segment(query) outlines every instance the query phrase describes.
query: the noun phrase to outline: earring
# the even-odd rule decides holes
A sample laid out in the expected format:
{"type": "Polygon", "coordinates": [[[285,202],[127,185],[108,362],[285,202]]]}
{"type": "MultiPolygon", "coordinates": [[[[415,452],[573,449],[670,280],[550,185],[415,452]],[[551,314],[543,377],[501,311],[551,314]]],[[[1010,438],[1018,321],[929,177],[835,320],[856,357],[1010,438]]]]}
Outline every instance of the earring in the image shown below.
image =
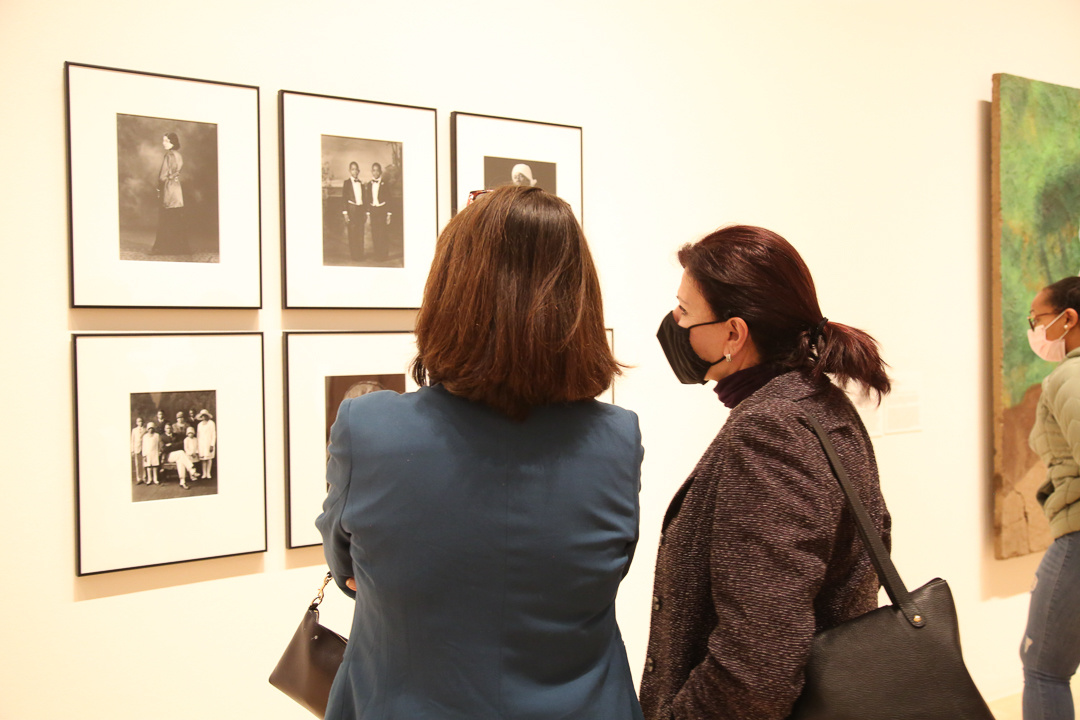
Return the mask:
{"type": "Polygon", "coordinates": [[[725,362],[731,362],[731,353],[725,353],[724,358],[725,362]]]}

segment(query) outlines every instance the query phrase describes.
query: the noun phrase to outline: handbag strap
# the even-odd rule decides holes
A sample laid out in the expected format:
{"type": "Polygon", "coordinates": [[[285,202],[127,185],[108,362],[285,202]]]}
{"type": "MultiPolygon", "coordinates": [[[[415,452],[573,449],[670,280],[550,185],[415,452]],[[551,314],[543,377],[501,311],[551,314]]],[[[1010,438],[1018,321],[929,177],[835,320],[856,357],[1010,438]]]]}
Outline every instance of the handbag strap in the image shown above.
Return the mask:
{"type": "Polygon", "coordinates": [[[314,611],[318,616],[318,607],[324,599],[324,593],[326,587],[332,579],[332,572],[328,571],[325,576],[316,596],[312,601],[309,607],[309,610],[314,611]]]}
{"type": "Polygon", "coordinates": [[[849,477],[833,445],[826,432],[815,417],[807,412],[806,417],[825,451],[828,461],[853,513],[861,537],[869,552],[875,570],[893,604],[898,606],[910,624],[916,627],[922,627],[925,623],[925,619],[900,577],[882,540],[849,477]]]}

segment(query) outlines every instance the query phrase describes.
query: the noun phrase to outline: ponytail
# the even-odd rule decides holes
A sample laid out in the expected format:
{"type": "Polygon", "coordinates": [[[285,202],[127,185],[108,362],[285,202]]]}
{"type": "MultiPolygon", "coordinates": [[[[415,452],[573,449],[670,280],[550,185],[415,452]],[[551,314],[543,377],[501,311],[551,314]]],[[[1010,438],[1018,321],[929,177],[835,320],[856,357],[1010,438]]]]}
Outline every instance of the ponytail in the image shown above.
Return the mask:
{"type": "Polygon", "coordinates": [[[891,391],[891,382],[885,370],[886,366],[879,353],[877,343],[870,335],[859,329],[826,320],[819,339],[813,345],[810,375],[816,380],[827,374],[836,378],[843,387],[852,382],[859,384],[864,395],[869,397],[874,391],[879,399],[891,391]]]}

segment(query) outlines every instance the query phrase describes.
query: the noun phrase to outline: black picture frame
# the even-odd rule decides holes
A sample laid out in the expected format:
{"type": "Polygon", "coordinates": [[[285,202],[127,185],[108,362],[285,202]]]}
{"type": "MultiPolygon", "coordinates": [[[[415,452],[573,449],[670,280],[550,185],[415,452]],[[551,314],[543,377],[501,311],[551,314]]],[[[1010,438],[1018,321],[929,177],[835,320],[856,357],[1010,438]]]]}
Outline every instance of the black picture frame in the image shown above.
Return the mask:
{"type": "Polygon", "coordinates": [[[80,576],[266,551],[267,545],[263,334],[259,332],[228,333],[101,333],[72,335],[75,438],[76,573],[80,576]]]}
{"type": "Polygon", "coordinates": [[[282,299],[285,308],[418,308],[438,233],[437,111],[433,108],[284,90],[278,91],[281,169],[282,299]],[[357,165],[356,183],[351,182],[351,165],[357,165]]]}
{"type": "Polygon", "coordinates": [[[583,223],[583,181],[582,126],[576,126],[455,111],[451,113],[451,201],[453,214],[465,205],[469,192],[509,184],[529,184],[540,187],[566,200],[572,207],[579,221],[583,223]],[[520,167],[527,173],[520,175],[516,172],[520,167]]]}
{"type": "Polygon", "coordinates": [[[70,306],[84,307],[262,308],[259,87],[69,62],[64,66],[65,80],[70,277],[70,306]]]}

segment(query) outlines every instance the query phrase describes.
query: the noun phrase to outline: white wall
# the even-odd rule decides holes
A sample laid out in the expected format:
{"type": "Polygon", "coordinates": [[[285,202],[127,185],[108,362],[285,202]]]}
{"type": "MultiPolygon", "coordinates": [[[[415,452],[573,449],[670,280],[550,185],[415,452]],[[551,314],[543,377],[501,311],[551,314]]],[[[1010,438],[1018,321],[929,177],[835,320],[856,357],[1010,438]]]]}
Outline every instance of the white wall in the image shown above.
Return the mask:
{"type": "MultiPolygon", "coordinates": [[[[910,585],[945,575],[957,596],[968,663],[988,699],[1017,693],[1021,683],[1016,653],[1036,558],[993,560],[990,523],[989,110],[992,72],[1005,72],[1080,87],[1080,6],[1070,0],[907,0],[723,2],[574,0],[499,3],[191,0],[178,4],[5,0],[0,5],[0,178],[3,418],[0,425],[5,472],[0,510],[0,718],[307,717],[265,681],[322,573],[319,550],[285,551],[280,331],[284,329],[410,329],[412,312],[284,311],[280,309],[276,90],[287,89],[437,107],[440,114],[440,220],[449,216],[449,112],[456,110],[584,125],[586,229],[602,269],[608,316],[622,360],[637,366],[617,388],[617,399],[641,414],[645,445],[642,545],[620,600],[620,615],[635,674],[643,661],[654,549],[665,504],[723,420],[722,408],[708,389],[675,384],[653,337],[678,283],[674,249],[721,224],[746,221],[780,231],[800,249],[816,277],[825,315],[874,333],[897,374],[922,377],[922,432],[881,437],[876,444],[895,527],[895,558],[910,585]],[[69,310],[62,67],[64,60],[261,86],[264,310],[256,311],[69,310]],[[75,578],[70,331],[245,330],[265,330],[269,548],[266,554],[75,578]],[[371,70],[360,77],[342,72],[357,51],[371,70]]],[[[347,627],[348,603],[334,595],[323,613],[328,623],[347,627]]]]}

